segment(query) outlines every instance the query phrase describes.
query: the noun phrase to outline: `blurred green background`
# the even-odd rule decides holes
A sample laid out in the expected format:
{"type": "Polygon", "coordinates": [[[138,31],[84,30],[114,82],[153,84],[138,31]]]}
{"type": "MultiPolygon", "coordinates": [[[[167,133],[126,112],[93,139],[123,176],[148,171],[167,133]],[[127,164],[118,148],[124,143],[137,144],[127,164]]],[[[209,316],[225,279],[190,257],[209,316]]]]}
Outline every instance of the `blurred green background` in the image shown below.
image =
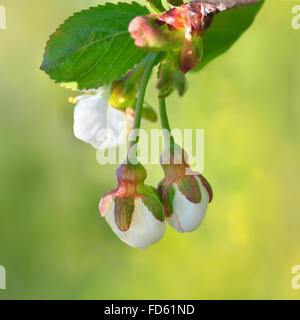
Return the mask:
{"type": "MultiPolygon", "coordinates": [[[[231,50],[207,66],[202,72],[189,74],[190,89],[181,100],[174,93],[168,101],[171,125],[178,128],[205,129],[205,175],[212,184],[215,196],[203,225],[193,234],[180,234],[168,227],[164,239],[144,252],[131,248],[120,241],[98,213],[98,202],[101,196],[116,185],[114,171],[116,166],[101,166],[97,163],[95,149],[76,139],[72,133],[73,106],[67,102],[70,92],[53,83],[39,68],[46,40],[62,21],[74,12],[104,2],[83,0],[0,0],[7,10],[7,30],[0,30],[0,136],[1,146],[0,169],[0,265],[5,266],[7,273],[7,290],[0,290],[0,299],[295,299],[300,299],[300,290],[296,291],[291,287],[292,267],[300,263],[300,217],[299,213],[300,113],[300,31],[293,30],[291,8],[298,3],[283,1],[267,1],[254,24],[235,45],[231,50]]],[[[163,177],[160,166],[149,165],[147,183],[154,185],[163,177]]],[[[154,90],[150,89],[147,100],[155,105],[154,90]]]]}

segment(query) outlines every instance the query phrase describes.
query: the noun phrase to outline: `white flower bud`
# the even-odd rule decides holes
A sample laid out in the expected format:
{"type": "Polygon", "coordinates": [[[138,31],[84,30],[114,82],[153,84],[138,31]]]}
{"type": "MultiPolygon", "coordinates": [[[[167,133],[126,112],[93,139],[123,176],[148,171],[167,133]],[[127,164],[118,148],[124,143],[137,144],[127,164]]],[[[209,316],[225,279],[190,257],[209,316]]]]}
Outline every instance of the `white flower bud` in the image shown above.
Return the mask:
{"type": "Polygon", "coordinates": [[[187,156],[184,150],[177,145],[176,145],[171,149],[166,149],[161,156],[161,164],[165,174],[165,178],[158,184],[158,192],[163,203],[167,221],[174,229],[180,232],[192,232],[200,226],[205,216],[208,205],[208,203],[212,201],[213,195],[212,189],[208,181],[200,174],[192,171],[187,162],[187,156]],[[168,154],[169,159],[166,158],[168,154]]]}
{"type": "Polygon", "coordinates": [[[205,216],[208,204],[210,200],[209,195],[206,189],[201,182],[199,177],[196,176],[195,178],[198,182],[201,193],[201,202],[197,203],[190,202],[180,191],[176,183],[173,184],[173,186],[175,193],[172,204],[173,206],[173,213],[167,219],[168,223],[176,230],[180,232],[191,232],[198,228],[201,224],[205,216]]]}
{"type": "Polygon", "coordinates": [[[128,119],[125,113],[110,106],[108,101],[109,97],[109,90],[106,88],[100,88],[99,90],[90,92],[92,94],[86,94],[75,98],[78,102],[74,110],[74,135],[79,139],[91,144],[94,147],[98,149],[105,149],[110,147],[114,147],[118,145],[126,142],[127,135],[132,128],[132,121],[128,119]]]}
{"type": "Polygon", "coordinates": [[[154,217],[153,215],[143,203],[141,199],[135,198],[134,209],[130,226],[129,230],[124,232],[120,230],[116,224],[115,220],[114,209],[114,201],[111,201],[104,213],[105,218],[108,223],[114,232],[122,241],[126,243],[130,246],[135,248],[138,247],[145,251],[147,246],[151,245],[161,240],[164,235],[166,227],[166,222],[164,221],[162,222],[154,217]]]}

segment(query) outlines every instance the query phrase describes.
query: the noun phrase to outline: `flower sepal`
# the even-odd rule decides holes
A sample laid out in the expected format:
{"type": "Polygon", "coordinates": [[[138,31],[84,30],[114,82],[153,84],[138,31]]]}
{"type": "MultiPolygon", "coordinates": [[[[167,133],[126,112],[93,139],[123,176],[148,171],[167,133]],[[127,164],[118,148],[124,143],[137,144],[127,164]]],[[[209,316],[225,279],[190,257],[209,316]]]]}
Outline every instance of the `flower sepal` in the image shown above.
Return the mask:
{"type": "Polygon", "coordinates": [[[197,66],[201,60],[203,56],[203,42],[202,37],[195,37],[191,36],[187,31],[187,34],[183,42],[180,55],[180,68],[184,74],[191,70],[197,66]]]}
{"type": "Polygon", "coordinates": [[[157,191],[154,187],[143,184],[141,184],[137,186],[137,192],[139,196],[143,203],[148,209],[156,219],[162,222],[166,219],[165,218],[164,210],[157,191]]]}
{"type": "Polygon", "coordinates": [[[187,87],[187,83],[185,75],[180,68],[180,52],[177,48],[173,50],[168,52],[161,63],[159,68],[158,77],[157,89],[159,90],[159,97],[164,98],[170,95],[176,87],[179,96],[183,96],[186,91],[187,87]]]}

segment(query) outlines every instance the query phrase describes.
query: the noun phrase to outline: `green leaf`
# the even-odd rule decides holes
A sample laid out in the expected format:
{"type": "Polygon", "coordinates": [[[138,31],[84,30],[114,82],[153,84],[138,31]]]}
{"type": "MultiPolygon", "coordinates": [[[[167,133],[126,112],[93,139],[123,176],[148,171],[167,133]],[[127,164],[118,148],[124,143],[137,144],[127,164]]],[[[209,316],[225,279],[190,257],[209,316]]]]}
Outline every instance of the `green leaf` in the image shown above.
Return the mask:
{"type": "Polygon", "coordinates": [[[167,11],[166,10],[162,4],[161,0],[147,0],[148,3],[151,9],[158,13],[163,12],[167,11]]]}
{"type": "Polygon", "coordinates": [[[134,2],[130,4],[126,3],[113,4],[109,3],[102,6],[94,7],[76,14],[64,22],[50,38],[45,49],[44,59],[41,68],[53,79],[57,82],[76,82],[78,85],[78,89],[86,89],[97,88],[123,76],[138,63],[140,63],[147,53],[136,47],[128,31],[128,26],[131,20],[137,16],[149,14],[149,11],[144,7],[134,2]]]}
{"type": "Polygon", "coordinates": [[[247,7],[235,9],[218,13],[220,14],[215,15],[211,26],[206,32],[203,37],[204,52],[204,56],[199,64],[194,70],[196,71],[200,70],[204,67],[210,62],[214,59],[226,52],[240,37],[252,24],[257,14],[261,8],[265,1],[263,0],[255,4],[247,7]]]}
{"type": "Polygon", "coordinates": [[[181,6],[184,2],[183,0],[167,0],[167,2],[173,6],[177,6],[177,7],[181,6]]]}

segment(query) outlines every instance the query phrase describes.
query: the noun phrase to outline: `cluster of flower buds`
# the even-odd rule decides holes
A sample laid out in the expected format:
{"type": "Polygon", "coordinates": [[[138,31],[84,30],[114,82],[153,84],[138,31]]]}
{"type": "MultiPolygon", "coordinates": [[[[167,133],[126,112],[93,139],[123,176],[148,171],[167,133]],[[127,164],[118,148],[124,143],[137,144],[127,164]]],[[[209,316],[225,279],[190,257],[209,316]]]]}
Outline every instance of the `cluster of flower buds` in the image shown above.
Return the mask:
{"type": "Polygon", "coordinates": [[[185,91],[186,87],[185,74],[189,71],[197,66],[201,60],[203,55],[203,43],[202,38],[205,32],[210,26],[213,20],[214,15],[220,12],[256,3],[260,0],[195,0],[185,4],[182,0],[168,0],[168,3],[173,7],[169,10],[165,10],[160,0],[148,0],[149,5],[156,13],[134,18],[129,25],[129,31],[132,37],[135,41],[136,46],[150,52],[158,52],[162,51],[166,52],[165,60],[161,64],[159,75],[159,80],[157,86],[161,97],[167,97],[175,87],[181,97],[185,91]]]}
{"type": "Polygon", "coordinates": [[[118,185],[117,189],[111,191],[102,198],[99,206],[101,215],[104,216],[109,225],[119,238],[130,246],[144,249],[148,246],[155,243],[161,239],[165,232],[165,217],[169,224],[176,230],[180,232],[191,232],[198,228],[204,219],[208,204],[212,199],[212,190],[206,179],[201,175],[192,171],[187,162],[187,155],[179,146],[175,145],[172,149],[165,150],[161,157],[161,163],[166,177],[158,184],[158,191],[153,187],[144,184],[147,175],[146,171],[142,165],[122,164],[117,170],[117,177],[118,185]]]}
{"type": "MultiPolygon", "coordinates": [[[[180,232],[192,232],[200,226],[205,216],[208,205],[212,200],[213,193],[209,183],[201,174],[191,170],[185,151],[175,143],[171,134],[169,142],[165,135],[166,148],[161,157],[161,163],[165,176],[156,189],[145,184],[147,173],[144,167],[137,161],[137,149],[142,118],[152,121],[157,121],[157,114],[145,101],[146,91],[153,69],[158,66],[158,80],[157,84],[160,116],[162,129],[171,132],[167,115],[165,99],[175,88],[181,97],[187,90],[186,73],[195,68],[203,57],[203,37],[206,31],[211,25],[215,15],[219,12],[253,4],[261,0],[193,0],[187,3],[182,0],[166,0],[170,10],[165,9],[161,0],[147,0],[153,13],[143,16],[137,16],[148,12],[137,3],[127,4],[108,4],[80,12],[67,20],[49,39],[41,68],[58,82],[65,81],[62,85],[73,90],[83,89],[80,95],[69,100],[76,104],[74,111],[74,136],[98,149],[104,150],[128,142],[127,136],[131,130],[132,134],[126,162],[120,165],[117,171],[117,188],[107,193],[100,201],[99,208],[100,212],[114,232],[121,240],[130,246],[144,249],[162,239],[165,233],[167,221],[171,227],[180,232]],[[112,68],[112,72],[104,72],[105,77],[98,78],[106,68],[112,68]],[[86,48],[95,48],[95,54],[91,54],[86,48]],[[137,47],[150,53],[141,52],[137,47]],[[124,17],[126,21],[118,21],[124,17]]],[[[224,44],[215,48],[212,43],[205,44],[205,48],[213,47],[218,54],[231,44],[231,39],[225,39],[224,44]]],[[[241,33],[233,32],[234,36],[228,38],[234,38],[241,33]]]]}
{"type": "MultiPolygon", "coordinates": [[[[156,189],[144,183],[147,175],[145,168],[140,164],[123,163],[117,170],[118,189],[110,191],[100,201],[99,210],[117,236],[124,242],[133,247],[144,249],[160,240],[164,235],[167,221],[170,226],[180,232],[192,232],[200,226],[205,216],[208,205],[212,200],[213,194],[211,186],[205,178],[199,173],[192,171],[188,163],[187,155],[183,149],[177,145],[173,143],[161,154],[161,163],[165,176],[156,189]]],[[[159,65],[157,88],[161,99],[166,98],[175,88],[181,97],[187,89],[185,74],[197,66],[203,56],[203,45],[202,38],[205,32],[211,25],[214,15],[222,11],[255,3],[260,0],[195,0],[184,4],[182,0],[167,0],[171,6],[170,10],[165,10],[160,0],[148,0],[149,5],[155,13],[144,16],[137,16],[130,22],[128,30],[135,42],[136,46],[150,52],[158,52],[163,55],[159,65]]],[[[137,96],[145,70],[147,58],[122,78],[114,81],[110,86],[110,93],[106,103],[116,110],[120,110],[133,119],[137,102],[137,96]]],[[[148,120],[155,121],[157,117],[153,109],[144,104],[141,115],[148,120]]],[[[86,102],[87,98],[80,98],[77,109],[86,102]]],[[[104,101],[99,98],[94,101],[104,101]]]]}
{"type": "Polygon", "coordinates": [[[139,16],[132,20],[129,26],[129,31],[135,40],[135,45],[141,48],[151,51],[164,51],[175,50],[178,59],[180,70],[185,73],[194,68],[199,62],[202,56],[202,36],[211,23],[214,16],[218,11],[214,3],[206,2],[193,1],[173,8],[163,13],[152,14],[145,16],[139,16]]]}

